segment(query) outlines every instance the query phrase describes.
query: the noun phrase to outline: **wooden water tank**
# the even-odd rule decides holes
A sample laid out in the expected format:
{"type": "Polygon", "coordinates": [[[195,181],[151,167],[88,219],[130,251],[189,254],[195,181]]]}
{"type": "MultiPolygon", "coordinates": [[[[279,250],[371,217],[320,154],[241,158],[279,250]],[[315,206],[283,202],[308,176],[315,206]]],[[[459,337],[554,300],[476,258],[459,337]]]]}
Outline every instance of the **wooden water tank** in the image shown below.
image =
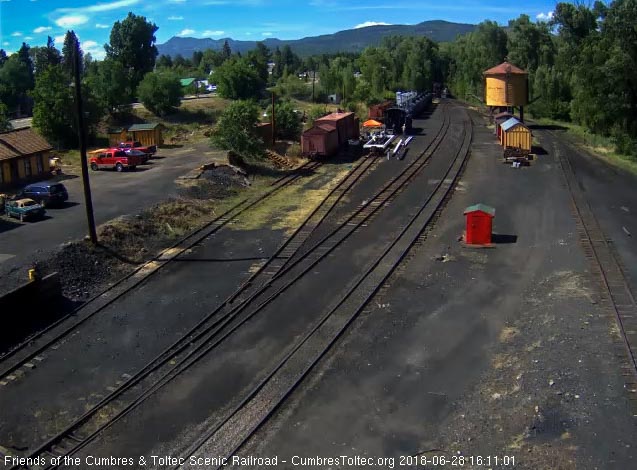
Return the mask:
{"type": "Polygon", "coordinates": [[[486,71],[483,74],[485,78],[485,105],[495,107],[515,107],[527,105],[529,100],[528,85],[528,73],[505,61],[501,64],[486,71]]]}

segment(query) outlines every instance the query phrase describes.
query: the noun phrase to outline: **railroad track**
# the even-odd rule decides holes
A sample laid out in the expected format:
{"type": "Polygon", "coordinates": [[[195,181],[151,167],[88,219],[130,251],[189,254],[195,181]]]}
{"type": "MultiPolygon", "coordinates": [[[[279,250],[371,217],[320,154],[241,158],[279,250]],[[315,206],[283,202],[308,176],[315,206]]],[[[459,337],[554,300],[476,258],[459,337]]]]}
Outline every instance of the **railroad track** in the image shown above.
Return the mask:
{"type": "MultiPolygon", "coordinates": [[[[578,236],[586,257],[593,267],[598,276],[601,304],[614,316],[618,328],[622,351],[617,355],[627,360],[622,369],[626,388],[633,403],[637,403],[637,303],[618,255],[611,240],[606,237],[586,198],[578,183],[568,155],[557,141],[553,140],[552,145],[560,164],[571,199],[572,209],[575,216],[578,236]]],[[[548,132],[555,139],[554,133],[548,132]]]]}
{"type": "Polygon", "coordinates": [[[113,408],[114,400],[118,400],[118,409],[124,408],[123,403],[128,404],[129,396],[121,396],[127,393],[132,394],[139,393],[143,387],[149,385],[142,381],[152,373],[159,374],[158,368],[168,365],[172,369],[171,361],[175,360],[182,351],[192,346],[197,331],[205,327],[207,321],[214,320],[214,317],[241,294],[245,295],[281,269],[287,258],[293,254],[296,248],[302,244],[316,226],[322,221],[353,186],[376,164],[377,160],[373,159],[361,159],[341,182],[334,187],[327,196],[276,252],[232,295],[218,308],[197,324],[182,338],[171,345],[159,356],[154,359],[141,370],[133,376],[127,374],[123,375],[124,380],[119,388],[113,391],[79,418],[64,432],[44,444],[48,449],[42,453],[50,457],[60,454],[60,449],[69,447],[68,442],[80,443],[85,438],[80,438],[76,432],[80,428],[90,433],[91,428],[99,425],[95,420],[102,420],[104,415],[103,410],[107,405],[113,408]]]}
{"type": "Polygon", "coordinates": [[[317,263],[324,258],[357,228],[363,225],[408,183],[427,162],[448,131],[450,122],[445,113],[445,120],[437,136],[415,161],[376,194],[378,204],[370,204],[360,207],[343,223],[313,247],[301,258],[288,265],[289,257],[301,246],[302,242],[375,161],[369,158],[350,173],[354,177],[345,184],[337,186],[326,199],[297,231],[260,270],[266,281],[255,289],[255,276],[249,280],[221,306],[192,329],[190,333],[172,346],[136,375],[128,378],[124,383],[72,424],[29,454],[31,458],[71,455],[83,448],[103,431],[125,416],[156,391],[207,354],[282,292],[293,284],[317,263]],[[329,239],[343,229],[347,232],[344,237],[338,238],[327,251],[321,249],[329,239]],[[285,275],[310,257],[301,273],[296,273],[291,281],[285,275]],[[246,311],[246,307],[261,299],[264,294],[266,298],[240,319],[238,314],[246,311]],[[270,293],[276,280],[283,281],[274,293],[270,293]]]}
{"type": "MultiPolygon", "coordinates": [[[[440,209],[447,201],[460,176],[468,157],[472,134],[472,123],[468,120],[464,122],[463,141],[440,181],[394,240],[343,296],[279,362],[273,369],[232,411],[221,423],[202,435],[181,456],[186,460],[192,455],[213,455],[229,459],[245,444],[296,389],[310,372],[337,342],[356,318],[365,311],[367,306],[384,286],[391,275],[408,256],[409,252],[421,239],[422,234],[439,214],[440,209]]],[[[175,469],[184,468],[176,464],[175,469]]]]}
{"type": "Polygon", "coordinates": [[[271,188],[259,196],[242,200],[208,223],[177,242],[156,256],[117,281],[111,286],[90,299],[84,304],[0,357],[0,385],[4,385],[9,381],[15,380],[15,373],[26,367],[28,369],[42,360],[44,352],[75,331],[79,326],[146,280],[148,276],[156,273],[167,264],[207,237],[217,232],[241,215],[261,202],[293,183],[307,172],[312,171],[320,166],[321,162],[307,162],[292,173],[283,176],[272,183],[271,188]],[[48,332],[52,332],[70,318],[79,314],[81,318],[51,338],[46,338],[48,332]],[[35,350],[25,351],[26,346],[31,345],[41,339],[43,343],[35,350]]]}

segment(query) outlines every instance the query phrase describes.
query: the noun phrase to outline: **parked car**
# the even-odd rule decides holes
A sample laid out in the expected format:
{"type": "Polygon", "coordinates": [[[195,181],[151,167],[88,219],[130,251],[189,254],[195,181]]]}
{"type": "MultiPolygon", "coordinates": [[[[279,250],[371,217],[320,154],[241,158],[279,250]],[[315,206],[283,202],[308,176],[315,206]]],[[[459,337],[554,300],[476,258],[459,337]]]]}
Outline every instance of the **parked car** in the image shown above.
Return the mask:
{"type": "Polygon", "coordinates": [[[18,218],[22,222],[26,220],[30,220],[44,217],[46,211],[44,207],[32,199],[24,198],[22,199],[10,200],[5,203],[5,214],[9,217],[13,217],[18,218]]]}
{"type": "Polygon", "coordinates": [[[102,169],[114,169],[120,173],[126,169],[135,170],[138,165],[143,164],[140,155],[129,155],[121,149],[114,148],[112,149],[102,149],[91,152],[89,163],[92,170],[96,171],[102,169]]]}
{"type": "Polygon", "coordinates": [[[157,149],[156,145],[146,146],[142,145],[142,143],[138,141],[128,141],[126,142],[121,142],[118,146],[118,148],[123,149],[134,149],[147,154],[149,158],[156,153],[157,149]]]}
{"type": "Polygon", "coordinates": [[[127,155],[132,156],[139,156],[141,160],[142,165],[143,164],[147,163],[150,157],[150,154],[145,153],[137,149],[131,148],[126,148],[122,149],[127,155]]]}
{"type": "Polygon", "coordinates": [[[67,190],[63,184],[54,182],[40,182],[27,185],[17,196],[21,198],[28,198],[32,199],[46,207],[63,204],[69,198],[67,190]]]}

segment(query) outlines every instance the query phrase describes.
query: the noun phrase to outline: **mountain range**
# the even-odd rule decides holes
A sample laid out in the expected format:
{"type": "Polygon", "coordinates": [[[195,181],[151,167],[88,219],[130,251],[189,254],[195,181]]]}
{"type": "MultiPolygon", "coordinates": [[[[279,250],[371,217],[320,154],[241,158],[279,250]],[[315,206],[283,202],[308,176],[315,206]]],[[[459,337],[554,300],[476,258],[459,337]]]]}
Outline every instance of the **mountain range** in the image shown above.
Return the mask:
{"type": "MultiPolygon", "coordinates": [[[[379,45],[383,37],[390,36],[425,36],[436,42],[445,42],[454,40],[458,35],[465,34],[475,29],[476,25],[449,22],[440,20],[432,20],[413,25],[378,25],[341,31],[336,33],[293,40],[282,40],[274,38],[268,38],[262,41],[271,50],[288,44],[295,53],[301,56],[307,56],[315,54],[344,52],[361,52],[365,47],[379,45]]],[[[254,49],[257,41],[243,41],[230,38],[215,39],[207,38],[173,37],[165,43],[157,45],[159,53],[173,57],[179,54],[185,57],[190,57],[196,51],[203,51],[207,49],[221,50],[226,39],[233,52],[244,52],[254,49]]]]}

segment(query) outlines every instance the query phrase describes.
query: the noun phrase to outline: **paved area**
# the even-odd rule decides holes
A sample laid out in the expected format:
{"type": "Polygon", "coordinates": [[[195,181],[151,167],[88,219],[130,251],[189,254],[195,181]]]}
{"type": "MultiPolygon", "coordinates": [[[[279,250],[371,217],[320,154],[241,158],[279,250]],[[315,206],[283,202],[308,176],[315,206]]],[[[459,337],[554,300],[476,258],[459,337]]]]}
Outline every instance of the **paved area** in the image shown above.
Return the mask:
{"type": "MultiPolygon", "coordinates": [[[[430,162],[404,190],[374,218],[366,223],[365,227],[355,232],[328,257],[322,260],[292,286],[266,306],[222,343],[185,373],[176,378],[123,420],[104,433],[96,444],[89,446],[85,452],[92,455],[179,455],[205,430],[214,428],[276,365],[297,343],[345,294],[393,241],[415,211],[427,198],[434,186],[430,182],[431,178],[439,180],[449,166],[461,143],[463,110],[456,110],[452,112],[454,122],[450,133],[430,162]],[[151,437],[146,430],[150,428],[158,430],[151,437]],[[172,423],[160,428],[158,423],[172,423]]],[[[405,167],[408,161],[391,160],[386,166],[378,166],[374,173],[384,173],[387,181],[389,172],[405,167]]],[[[426,138],[419,136],[414,139],[412,158],[425,147],[426,138]]],[[[343,309],[355,308],[353,299],[343,309]]],[[[357,290],[356,299],[364,294],[357,290]]]]}
{"type": "MultiPolygon", "coordinates": [[[[501,150],[485,127],[477,128],[472,157],[457,191],[429,238],[373,304],[370,313],[354,325],[344,340],[239,454],[263,457],[276,455],[289,463],[278,468],[292,468],[291,457],[336,456],[393,457],[397,465],[402,456],[466,457],[464,468],[484,468],[487,456],[491,456],[490,468],[506,468],[493,460],[515,459],[515,468],[536,469],[621,469],[634,467],[637,432],[633,404],[628,401],[615,351],[613,318],[596,306],[595,293],[588,281],[588,266],[578,242],[567,196],[556,161],[549,153],[530,168],[517,170],[498,162],[501,150]],[[496,207],[495,233],[517,237],[516,243],[503,243],[490,250],[463,249],[456,240],[463,228],[462,209],[479,201],[496,207]]],[[[333,468],[363,468],[356,465],[337,465],[333,468]]],[[[424,468],[423,464],[402,466],[406,468],[424,468]]]]}
{"type": "MultiPolygon", "coordinates": [[[[137,171],[120,173],[109,171],[90,172],[90,177],[96,222],[100,224],[119,216],[127,214],[134,214],[175,194],[177,189],[175,179],[211,159],[212,152],[207,142],[173,149],[160,149],[156,158],[150,160],[149,164],[138,167],[137,171]]],[[[21,224],[13,219],[0,218],[0,276],[13,270],[24,266],[35,258],[42,256],[62,243],[81,238],[87,233],[86,216],[82,182],[79,176],[61,179],[69,193],[69,200],[64,207],[47,209],[47,218],[41,221],[21,224]]]]}
{"type": "MultiPolygon", "coordinates": [[[[500,163],[501,149],[478,115],[472,116],[477,123],[470,161],[455,193],[433,230],[346,335],[239,454],[245,456],[277,457],[288,462],[276,468],[292,468],[291,457],[360,456],[394,458],[395,468],[428,468],[400,456],[466,458],[460,468],[502,468],[504,457],[522,469],[634,469],[637,431],[635,403],[629,401],[621,374],[621,359],[616,356],[615,319],[599,306],[598,295],[577,237],[569,199],[557,161],[546,144],[554,136],[537,133],[547,152],[529,168],[514,169],[500,163]],[[499,242],[494,249],[474,250],[462,247],[457,240],[463,229],[462,209],[479,201],[496,207],[495,231],[499,242]]],[[[187,260],[212,257],[221,250],[229,257],[252,258],[272,251],[284,234],[250,230],[212,238],[146,284],[61,347],[40,369],[0,392],[0,445],[23,446],[42,439],[94,400],[125,371],[132,371],[182,332],[243,278],[250,266],[247,262],[197,263],[187,260]]],[[[261,376],[254,364],[280,356],[281,344],[304,331],[347,285],[346,269],[362,269],[402,222],[401,216],[436,182],[436,159],[386,212],[353,237],[352,244],[316,268],[294,295],[286,295],[223,346],[112,429],[83,453],[106,456],[176,453],[216,421],[237,398],[236,389],[246,389],[261,376]]],[[[627,266],[634,269],[632,236],[634,179],[574,151],[573,165],[583,190],[595,195],[592,205],[627,266]]],[[[399,168],[400,162],[382,162],[342,207],[355,208],[399,168]]],[[[363,468],[348,462],[330,468],[363,468]]],[[[414,146],[425,146],[429,129],[414,146]]],[[[340,208],[332,223],[348,211],[340,208]]],[[[309,464],[304,468],[327,468],[309,464]]],[[[393,468],[379,465],[364,468],[393,468]]]]}

